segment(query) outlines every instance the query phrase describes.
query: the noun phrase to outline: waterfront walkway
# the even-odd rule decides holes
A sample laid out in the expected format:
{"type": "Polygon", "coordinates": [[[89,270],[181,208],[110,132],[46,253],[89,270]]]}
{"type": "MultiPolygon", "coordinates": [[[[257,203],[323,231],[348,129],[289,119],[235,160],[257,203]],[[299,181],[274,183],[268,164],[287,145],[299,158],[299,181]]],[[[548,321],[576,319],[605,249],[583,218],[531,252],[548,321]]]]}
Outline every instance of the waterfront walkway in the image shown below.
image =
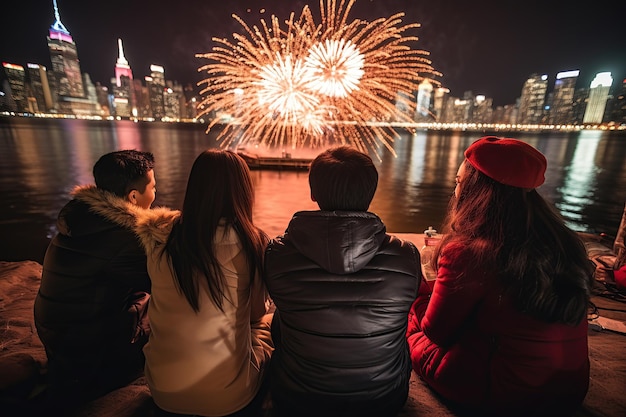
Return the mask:
{"type": "MultiPolygon", "coordinates": [[[[39,286],[42,266],[33,261],[18,262],[0,262],[0,415],[6,417],[50,415],[37,409],[29,398],[40,393],[44,386],[46,358],[43,347],[36,333],[33,320],[33,302],[39,286]]],[[[590,388],[583,406],[575,417],[609,417],[626,416],[626,334],[601,329],[595,326],[589,330],[589,343],[591,366],[590,388]]],[[[108,394],[84,406],[76,412],[75,417],[153,417],[152,402],[145,378],[141,377],[129,385],[108,394]]],[[[399,417],[456,416],[428,387],[413,374],[410,383],[409,399],[399,417]]],[[[623,303],[596,294],[592,300],[601,316],[626,323],[626,314],[623,303]]],[[[272,417],[272,412],[268,410],[265,417],[272,417]]],[[[421,239],[414,234],[409,240],[421,239]]],[[[405,238],[409,235],[400,235],[405,238]]]]}

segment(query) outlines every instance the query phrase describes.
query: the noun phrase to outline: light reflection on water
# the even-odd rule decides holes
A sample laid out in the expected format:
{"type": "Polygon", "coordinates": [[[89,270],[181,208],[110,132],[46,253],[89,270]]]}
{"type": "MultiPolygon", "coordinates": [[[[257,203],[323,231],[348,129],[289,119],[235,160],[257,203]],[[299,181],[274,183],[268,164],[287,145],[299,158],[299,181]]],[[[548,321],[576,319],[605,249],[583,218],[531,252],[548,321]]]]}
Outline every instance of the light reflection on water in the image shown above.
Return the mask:
{"type": "MultiPolygon", "coordinates": [[[[217,147],[213,134],[205,134],[204,126],[102,121],[7,119],[0,119],[0,234],[0,260],[34,259],[41,262],[49,239],[56,232],[54,226],[57,213],[68,200],[69,191],[77,184],[92,183],[92,164],[103,154],[113,150],[134,148],[153,152],[156,158],[157,198],[155,204],[179,208],[182,202],[190,168],[197,155],[209,147],[217,147]]],[[[538,191],[556,205],[574,230],[615,234],[626,199],[626,133],[586,131],[579,133],[494,133],[498,136],[516,137],[538,148],[548,159],[546,182],[538,191]]],[[[439,229],[454,187],[454,178],[466,147],[483,134],[472,132],[448,132],[420,131],[413,135],[405,133],[393,144],[397,157],[382,149],[378,158],[372,154],[379,171],[379,187],[370,209],[381,217],[391,232],[419,233],[431,225],[439,229]]],[[[252,171],[256,191],[255,220],[271,237],[282,233],[293,213],[299,210],[313,210],[318,208],[310,199],[307,172],[252,171]]],[[[312,157],[321,150],[289,150],[294,157],[312,157]]]]}

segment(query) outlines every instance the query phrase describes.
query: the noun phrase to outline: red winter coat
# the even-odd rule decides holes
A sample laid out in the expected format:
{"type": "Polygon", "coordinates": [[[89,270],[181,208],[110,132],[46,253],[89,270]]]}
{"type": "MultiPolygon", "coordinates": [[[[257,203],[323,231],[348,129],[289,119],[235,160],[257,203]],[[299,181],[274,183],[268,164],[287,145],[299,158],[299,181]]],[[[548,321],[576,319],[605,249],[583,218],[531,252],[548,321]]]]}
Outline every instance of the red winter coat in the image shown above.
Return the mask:
{"type": "Polygon", "coordinates": [[[618,269],[613,271],[614,275],[614,279],[618,288],[624,290],[626,290],[626,265],[623,265],[622,267],[618,269]]]}
{"type": "Polygon", "coordinates": [[[444,398],[485,415],[572,415],[583,401],[588,389],[589,379],[589,367],[586,320],[575,326],[540,321],[518,311],[502,292],[493,274],[479,267],[468,252],[452,243],[446,247],[439,259],[437,278],[431,295],[427,293],[427,286],[423,285],[410,313],[407,335],[414,371],[444,398]]]}

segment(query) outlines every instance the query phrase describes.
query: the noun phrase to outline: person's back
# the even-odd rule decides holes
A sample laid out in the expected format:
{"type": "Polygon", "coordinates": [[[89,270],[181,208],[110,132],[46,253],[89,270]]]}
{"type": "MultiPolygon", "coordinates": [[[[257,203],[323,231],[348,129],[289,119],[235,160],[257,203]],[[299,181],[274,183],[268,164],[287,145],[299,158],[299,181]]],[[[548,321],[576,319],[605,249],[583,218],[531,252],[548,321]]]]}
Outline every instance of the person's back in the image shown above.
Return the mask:
{"type": "MultiPolygon", "coordinates": [[[[248,167],[243,159],[231,151],[207,150],[198,156],[191,169],[181,212],[159,208],[137,214],[136,230],[147,253],[148,272],[152,283],[152,295],[149,310],[152,332],[144,350],[146,358],[145,375],[155,406],[155,416],[190,415],[222,416],[235,414],[239,417],[260,414],[265,392],[263,388],[267,366],[273,350],[270,332],[271,314],[268,314],[269,300],[264,284],[260,277],[263,254],[268,238],[252,222],[254,194],[248,167]]],[[[119,215],[133,222],[133,216],[122,206],[119,215]]]]}
{"type": "Polygon", "coordinates": [[[438,275],[431,292],[420,294],[411,311],[407,335],[414,370],[436,392],[464,411],[487,416],[565,416],[574,414],[586,395],[589,382],[589,363],[587,341],[587,308],[592,282],[590,267],[583,244],[574,232],[568,229],[560,216],[534,189],[543,183],[547,162],[541,152],[519,140],[484,137],[469,146],[457,174],[457,184],[444,229],[444,238],[435,250],[434,265],[438,275]]]}
{"type": "Polygon", "coordinates": [[[572,415],[585,396],[588,386],[589,369],[586,319],[574,325],[541,320],[519,310],[511,296],[507,295],[493,270],[481,263],[475,254],[458,244],[450,243],[439,258],[437,280],[432,294],[422,294],[423,299],[431,298],[423,314],[416,314],[410,319],[408,337],[414,369],[419,376],[440,395],[476,415],[493,416],[561,416],[572,415]]]}
{"type": "Polygon", "coordinates": [[[419,255],[415,246],[387,234],[384,224],[376,215],[367,211],[377,186],[377,172],[369,157],[351,148],[341,147],[328,150],[316,158],[311,165],[309,178],[312,198],[320,205],[321,211],[299,212],[294,215],[285,233],[272,241],[266,251],[265,278],[268,289],[277,309],[272,327],[276,350],[271,363],[271,389],[276,416],[353,416],[390,416],[398,412],[407,400],[410,363],[405,337],[408,310],[416,296],[421,277],[419,255]]]}
{"type": "Polygon", "coordinates": [[[150,283],[146,268],[146,256],[132,228],[122,226],[93,212],[96,206],[107,208],[115,201],[122,201],[148,208],[154,200],[155,185],[153,154],[136,151],[118,151],[102,156],[94,166],[95,186],[79,186],[72,192],[73,198],[60,212],[57,224],[58,234],[52,239],[44,259],[41,284],[34,306],[34,316],[38,334],[45,347],[48,360],[48,398],[62,405],[89,399],[126,383],[140,372],[143,366],[142,346],[147,340],[145,316],[145,308],[149,297],[150,283]]]}
{"type": "MultiPolygon", "coordinates": [[[[198,299],[199,311],[194,311],[177,284],[169,256],[163,256],[158,249],[148,254],[148,268],[153,284],[152,304],[150,308],[150,321],[153,333],[144,350],[146,357],[146,377],[152,395],[159,408],[156,415],[162,415],[164,410],[171,413],[206,415],[226,415],[238,412],[248,406],[261,390],[267,362],[273,349],[269,328],[272,316],[267,314],[267,293],[258,274],[251,281],[248,256],[234,228],[225,223],[220,225],[216,231],[214,243],[217,259],[224,271],[226,301],[221,311],[213,302],[206,285],[199,285],[198,299]]],[[[142,238],[163,245],[165,241],[160,241],[158,236],[163,231],[171,231],[171,226],[157,232],[156,223],[163,224],[159,219],[142,221],[143,229],[142,238]]],[[[260,397],[252,407],[262,406],[260,397]]]]}

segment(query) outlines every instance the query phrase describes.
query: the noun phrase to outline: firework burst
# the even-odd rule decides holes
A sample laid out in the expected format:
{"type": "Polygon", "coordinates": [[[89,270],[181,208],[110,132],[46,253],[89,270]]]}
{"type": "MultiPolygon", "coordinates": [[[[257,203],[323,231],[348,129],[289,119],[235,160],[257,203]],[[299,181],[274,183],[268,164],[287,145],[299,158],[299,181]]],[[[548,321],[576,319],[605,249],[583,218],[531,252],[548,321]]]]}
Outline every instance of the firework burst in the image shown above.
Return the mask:
{"type": "Polygon", "coordinates": [[[369,22],[358,19],[348,22],[348,14],[355,0],[320,0],[321,21],[317,24],[309,6],[305,6],[297,19],[293,12],[283,26],[273,14],[269,22],[262,19],[259,25],[250,26],[237,16],[233,15],[242,27],[242,33],[235,33],[232,40],[214,38],[215,45],[209,53],[196,55],[211,62],[198,70],[207,73],[207,78],[200,82],[204,98],[199,105],[200,114],[212,117],[207,132],[220,124],[218,139],[224,147],[249,143],[294,148],[305,146],[318,147],[333,143],[350,144],[363,151],[378,150],[383,146],[395,153],[391,145],[398,136],[388,121],[411,122],[415,107],[415,93],[422,80],[439,76],[428,59],[429,52],[410,48],[418,37],[405,34],[418,27],[418,23],[402,25],[403,12],[369,22]]]}
{"type": "Polygon", "coordinates": [[[305,60],[305,66],[308,78],[307,87],[323,96],[338,97],[347,97],[352,91],[356,90],[363,73],[364,57],[352,43],[343,39],[337,40],[328,39],[323,43],[319,43],[312,46],[305,60]]]}

